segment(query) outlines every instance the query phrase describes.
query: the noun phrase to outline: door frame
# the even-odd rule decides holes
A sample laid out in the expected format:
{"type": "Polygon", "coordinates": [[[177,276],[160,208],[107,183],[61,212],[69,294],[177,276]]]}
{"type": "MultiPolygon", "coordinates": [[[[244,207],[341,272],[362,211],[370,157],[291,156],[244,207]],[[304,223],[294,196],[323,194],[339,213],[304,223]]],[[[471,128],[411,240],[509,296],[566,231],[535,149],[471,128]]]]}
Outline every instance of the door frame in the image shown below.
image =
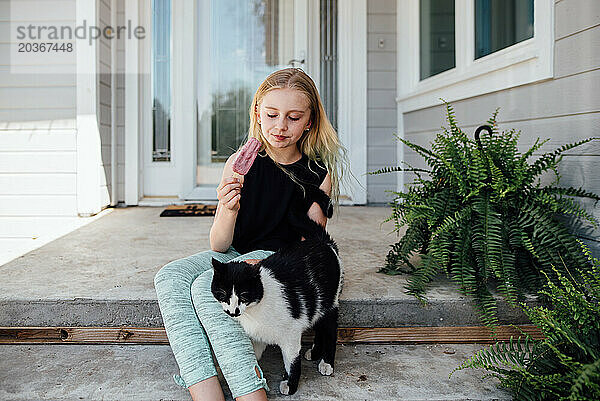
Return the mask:
{"type": "MultiPolygon", "coordinates": [[[[162,173],[161,186],[168,182],[167,190],[161,193],[177,196],[181,200],[216,200],[216,190],[196,186],[198,100],[197,95],[197,74],[196,69],[198,54],[196,39],[200,28],[197,17],[199,1],[172,1],[172,107],[171,162],[161,162],[162,173]]],[[[338,134],[348,153],[352,178],[339,190],[346,196],[341,203],[354,204],[365,204],[367,191],[366,173],[367,165],[367,0],[348,0],[338,10],[338,27],[352,27],[338,36],[339,100],[338,134]]],[[[149,74],[141,74],[140,64],[148,62],[146,53],[138,48],[136,41],[126,41],[126,82],[125,187],[127,204],[138,204],[133,198],[136,191],[139,199],[145,192],[142,187],[144,175],[150,172],[144,162],[145,145],[151,138],[151,124],[151,112],[151,101],[142,87],[149,87],[151,83],[149,74]],[[133,64],[134,56],[138,61],[137,65],[133,64]],[[141,174],[137,174],[137,166],[141,169],[141,174]]],[[[303,0],[309,21],[306,30],[306,40],[311,42],[307,70],[319,87],[319,57],[320,53],[318,29],[320,22],[319,0],[303,0]]],[[[142,19],[147,17],[150,2],[131,2],[140,6],[126,7],[126,16],[139,15],[142,19]]],[[[150,40],[143,42],[146,47],[151,45],[150,40]]]]}
{"type": "MultiPolygon", "coordinates": [[[[170,161],[163,161],[157,162],[153,161],[153,142],[152,133],[153,123],[152,74],[152,37],[154,28],[152,24],[152,1],[140,2],[140,11],[142,26],[146,27],[148,40],[143,41],[139,49],[142,65],[147,67],[140,75],[140,121],[142,153],[139,160],[142,164],[142,196],[146,198],[161,197],[177,199],[180,191],[178,179],[181,170],[179,154],[182,150],[180,146],[180,138],[174,139],[175,127],[173,114],[171,114],[171,144],[170,161]]],[[[172,0],[171,25],[172,29],[171,40],[171,51],[175,53],[175,43],[174,38],[177,28],[173,22],[177,20],[174,14],[178,1],[172,0]]],[[[177,74],[171,73],[170,84],[172,98],[175,94],[175,88],[174,84],[177,74]]],[[[175,60],[172,53],[171,60],[171,72],[175,66],[175,60]]],[[[170,113],[174,113],[175,107],[172,103],[170,113]]]]}
{"type": "Polygon", "coordinates": [[[340,7],[338,2],[338,27],[347,27],[347,31],[338,34],[338,135],[342,143],[346,148],[350,166],[349,176],[345,183],[340,187],[340,204],[363,205],[367,203],[367,61],[367,0],[344,0],[344,6],[340,7]]]}
{"type": "Polygon", "coordinates": [[[171,160],[167,162],[152,162],[152,127],[151,70],[152,18],[151,1],[141,2],[126,2],[125,17],[146,28],[146,40],[140,41],[126,40],[125,53],[125,201],[127,205],[135,205],[148,202],[148,198],[159,198],[169,203],[166,199],[181,200],[189,190],[187,182],[194,179],[194,172],[187,170],[186,160],[195,159],[196,126],[194,113],[196,96],[195,87],[191,82],[195,82],[194,63],[188,60],[195,60],[194,38],[197,25],[194,17],[198,1],[184,1],[172,0],[171,24],[172,28],[171,41],[171,88],[172,92],[171,115],[171,160]]]}

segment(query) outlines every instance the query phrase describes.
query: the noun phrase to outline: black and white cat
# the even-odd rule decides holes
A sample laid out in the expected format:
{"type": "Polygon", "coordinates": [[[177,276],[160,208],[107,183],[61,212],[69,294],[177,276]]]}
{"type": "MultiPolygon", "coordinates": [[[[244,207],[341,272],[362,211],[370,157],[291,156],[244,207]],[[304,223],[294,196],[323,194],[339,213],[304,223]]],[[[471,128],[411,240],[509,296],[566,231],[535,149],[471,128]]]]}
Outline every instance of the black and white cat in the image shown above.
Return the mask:
{"type": "Polygon", "coordinates": [[[280,384],[280,393],[288,395],[294,394],[297,390],[301,369],[300,358],[302,332],[311,327],[315,330],[314,345],[304,354],[307,360],[319,361],[318,370],[322,375],[332,375],[336,348],[339,297],[343,281],[343,270],[338,254],[338,247],[322,226],[307,218],[303,223],[310,230],[304,234],[306,239],[285,247],[254,265],[243,262],[222,263],[213,258],[214,275],[211,289],[214,296],[222,305],[225,312],[239,321],[253,342],[257,360],[268,344],[275,344],[281,347],[285,369],[284,379],[280,384]]]}

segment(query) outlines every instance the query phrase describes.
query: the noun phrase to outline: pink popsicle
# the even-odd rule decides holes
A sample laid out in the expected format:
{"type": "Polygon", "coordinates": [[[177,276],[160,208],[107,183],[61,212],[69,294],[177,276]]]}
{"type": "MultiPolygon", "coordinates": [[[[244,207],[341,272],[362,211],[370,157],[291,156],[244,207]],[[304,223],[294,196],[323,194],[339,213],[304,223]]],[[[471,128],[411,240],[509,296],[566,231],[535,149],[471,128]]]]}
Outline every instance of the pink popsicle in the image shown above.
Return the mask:
{"type": "Polygon", "coordinates": [[[262,144],[258,139],[254,138],[250,138],[246,144],[241,148],[236,157],[233,163],[232,167],[235,174],[243,175],[247,174],[251,167],[262,144]]]}

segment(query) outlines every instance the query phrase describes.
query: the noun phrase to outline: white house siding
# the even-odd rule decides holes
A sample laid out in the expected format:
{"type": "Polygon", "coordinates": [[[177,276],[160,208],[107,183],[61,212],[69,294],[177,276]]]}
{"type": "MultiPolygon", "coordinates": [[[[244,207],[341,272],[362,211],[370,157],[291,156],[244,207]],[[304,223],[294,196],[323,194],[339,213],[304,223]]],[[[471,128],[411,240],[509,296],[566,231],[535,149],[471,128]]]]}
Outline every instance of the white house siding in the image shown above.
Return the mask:
{"type": "MultiPolygon", "coordinates": [[[[539,152],[552,150],[566,143],[593,136],[600,136],[600,2],[596,0],[563,0],[555,2],[555,24],[554,79],[458,101],[452,101],[460,127],[472,135],[476,127],[485,122],[496,108],[500,107],[498,118],[500,130],[514,128],[521,131],[520,143],[523,150],[532,145],[537,137],[551,139],[539,152]]],[[[600,144],[596,142],[575,149],[565,156],[560,166],[561,185],[579,187],[600,194],[600,144]]],[[[442,125],[446,125],[444,106],[436,106],[404,114],[405,139],[426,146],[442,125]]],[[[587,230],[580,236],[595,249],[594,253],[600,253],[600,230],[587,230]]],[[[405,160],[415,166],[423,166],[422,158],[405,148],[405,160]]],[[[600,208],[592,209],[590,203],[590,209],[600,220],[600,208]]],[[[406,177],[408,183],[412,177],[406,177]]]]}
{"type": "MultiPolygon", "coordinates": [[[[10,43],[6,40],[1,40],[0,46],[0,237],[20,235],[19,227],[14,226],[15,220],[27,216],[34,217],[45,216],[73,216],[77,214],[76,191],[76,80],[74,74],[11,74],[7,56],[1,56],[8,54],[10,43]]],[[[0,35],[4,38],[9,37],[10,27],[9,1],[1,0],[0,5],[0,35]]],[[[44,66],[40,65],[40,71],[43,72],[44,66]]]]}
{"type": "MultiPolygon", "coordinates": [[[[396,0],[368,0],[367,7],[367,55],[368,59],[367,68],[367,91],[368,95],[367,104],[367,171],[374,171],[382,167],[396,165],[396,141],[393,134],[397,132],[397,112],[395,100],[396,88],[396,0]],[[379,40],[383,40],[383,47],[379,47],[379,40]]],[[[386,190],[395,190],[397,177],[393,174],[367,176],[367,202],[372,203],[382,203],[390,201],[390,197],[386,190]]]]}

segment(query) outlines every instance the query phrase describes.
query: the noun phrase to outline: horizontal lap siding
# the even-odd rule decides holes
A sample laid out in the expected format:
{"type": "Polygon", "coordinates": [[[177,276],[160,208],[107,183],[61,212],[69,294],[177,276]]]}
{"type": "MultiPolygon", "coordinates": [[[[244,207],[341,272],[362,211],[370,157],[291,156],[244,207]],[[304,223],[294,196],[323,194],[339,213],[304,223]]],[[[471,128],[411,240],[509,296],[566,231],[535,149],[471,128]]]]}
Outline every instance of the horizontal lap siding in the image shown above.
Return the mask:
{"type": "Polygon", "coordinates": [[[76,151],[75,146],[76,130],[0,130],[0,216],[76,216],[76,151]]]}
{"type": "MultiPolygon", "coordinates": [[[[476,128],[488,119],[497,107],[499,107],[498,121],[500,130],[515,129],[521,131],[520,148],[524,150],[532,145],[538,137],[549,140],[537,154],[552,150],[564,144],[600,134],[600,1],[563,0],[555,4],[555,52],[554,78],[550,80],[505,90],[452,103],[457,119],[462,129],[471,136],[476,128]]],[[[596,142],[575,149],[567,153],[559,168],[562,186],[582,186],[587,190],[600,195],[600,143],[596,142]]],[[[447,126],[444,106],[436,106],[404,114],[405,138],[427,147],[442,125],[447,126]]],[[[595,250],[596,254],[600,253],[600,231],[587,226],[581,235],[595,250]]],[[[412,151],[405,149],[405,160],[416,167],[423,167],[423,160],[412,151]]],[[[588,209],[599,219],[600,210],[587,201],[588,209]]],[[[413,181],[409,175],[407,182],[413,181]]]]}
{"type": "MultiPolygon", "coordinates": [[[[9,74],[10,65],[0,65],[0,216],[18,216],[25,215],[38,216],[77,215],[76,158],[76,112],[76,87],[77,77],[73,74],[9,74]]],[[[98,40],[97,81],[97,117],[101,143],[99,172],[100,178],[99,189],[103,206],[110,203],[111,183],[111,94],[111,78],[110,74],[112,41],[102,38],[98,40]]],[[[124,125],[123,118],[124,90],[122,56],[118,80],[118,125],[117,129],[119,164],[124,164],[123,148],[124,125]]],[[[110,25],[110,0],[97,0],[98,26],[110,25]]],[[[10,24],[8,18],[0,18],[0,32],[8,32],[10,24]]],[[[121,9],[118,14],[121,24],[124,19],[123,2],[118,2],[121,9]]],[[[120,40],[118,52],[123,56],[124,46],[120,40]]],[[[122,195],[122,173],[120,179],[120,192],[122,195]]]]}
{"type": "MultiPolygon", "coordinates": [[[[76,196],[76,78],[74,74],[51,74],[43,73],[47,65],[41,64],[35,66],[40,72],[31,74],[10,73],[11,66],[5,56],[0,58],[0,217],[13,216],[73,216],[77,213],[76,196]]],[[[10,31],[10,14],[7,1],[2,1],[0,7],[0,36],[7,37],[10,31]]],[[[72,22],[61,20],[65,16],[49,11],[44,16],[46,24],[72,22]]],[[[0,55],[6,55],[9,50],[9,43],[5,40],[0,46],[0,55]]],[[[0,237],[6,237],[11,227],[5,227],[0,237]]]]}
{"type": "MultiPolygon", "coordinates": [[[[0,217],[13,216],[73,216],[77,214],[76,189],[76,78],[74,74],[43,74],[45,65],[39,65],[40,74],[10,74],[11,65],[6,62],[7,58],[1,58],[0,65],[0,217]]],[[[7,36],[10,31],[9,12],[0,15],[0,31],[7,36]]],[[[0,54],[7,54],[9,45],[7,42],[0,44],[0,54]]],[[[3,2],[2,7],[7,6],[8,2],[3,2]]],[[[48,15],[50,19],[59,17],[48,15]]],[[[4,237],[8,234],[4,232],[0,236],[4,237]]]]}
{"type": "MultiPolygon", "coordinates": [[[[397,112],[395,100],[396,92],[396,0],[368,0],[367,30],[367,108],[367,171],[374,171],[386,166],[396,165],[396,142],[393,135],[397,132],[397,112]],[[382,38],[384,44],[383,48],[379,48],[379,42],[382,38]]],[[[391,198],[387,191],[396,189],[396,177],[393,173],[383,175],[367,176],[367,202],[372,203],[387,203],[391,198]]]]}

